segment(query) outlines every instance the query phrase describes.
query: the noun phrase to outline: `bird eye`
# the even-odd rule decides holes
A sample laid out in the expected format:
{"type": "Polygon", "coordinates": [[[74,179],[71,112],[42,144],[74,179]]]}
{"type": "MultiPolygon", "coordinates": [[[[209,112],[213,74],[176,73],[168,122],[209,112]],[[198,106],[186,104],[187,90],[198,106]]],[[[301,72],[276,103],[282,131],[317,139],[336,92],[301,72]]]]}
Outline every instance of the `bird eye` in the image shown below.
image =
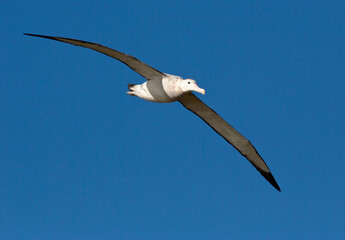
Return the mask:
{"type": "Polygon", "coordinates": [[[192,83],[190,82],[189,80],[188,84],[192,83]]]}

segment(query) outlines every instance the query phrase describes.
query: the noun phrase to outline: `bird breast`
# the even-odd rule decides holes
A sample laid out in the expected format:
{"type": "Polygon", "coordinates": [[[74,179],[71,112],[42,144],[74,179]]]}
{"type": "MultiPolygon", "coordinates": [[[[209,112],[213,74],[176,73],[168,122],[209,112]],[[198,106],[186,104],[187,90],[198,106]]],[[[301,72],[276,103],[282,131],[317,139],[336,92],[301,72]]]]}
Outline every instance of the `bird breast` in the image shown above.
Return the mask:
{"type": "Polygon", "coordinates": [[[150,80],[142,84],[140,93],[136,94],[142,99],[154,102],[164,103],[173,102],[177,100],[182,96],[183,92],[179,86],[178,82],[179,80],[176,76],[168,75],[168,76],[161,78],[163,79],[158,79],[150,80]]]}

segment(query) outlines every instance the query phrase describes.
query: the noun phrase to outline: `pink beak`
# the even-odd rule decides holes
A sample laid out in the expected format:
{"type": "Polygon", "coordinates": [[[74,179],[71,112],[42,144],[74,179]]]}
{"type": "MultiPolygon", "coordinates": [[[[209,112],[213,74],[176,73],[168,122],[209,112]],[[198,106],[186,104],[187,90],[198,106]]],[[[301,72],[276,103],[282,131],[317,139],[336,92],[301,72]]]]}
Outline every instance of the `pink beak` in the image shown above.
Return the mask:
{"type": "Polygon", "coordinates": [[[195,84],[195,88],[194,91],[198,92],[204,95],[205,95],[205,90],[199,87],[195,84]]]}

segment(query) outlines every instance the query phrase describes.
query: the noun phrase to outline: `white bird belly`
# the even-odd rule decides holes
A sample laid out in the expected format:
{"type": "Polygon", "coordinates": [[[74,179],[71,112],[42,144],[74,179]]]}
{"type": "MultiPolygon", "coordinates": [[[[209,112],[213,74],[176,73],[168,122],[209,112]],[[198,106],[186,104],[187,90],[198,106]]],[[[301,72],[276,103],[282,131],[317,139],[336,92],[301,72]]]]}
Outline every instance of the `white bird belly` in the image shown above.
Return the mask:
{"type": "Polygon", "coordinates": [[[136,95],[141,98],[148,101],[162,103],[167,103],[176,101],[182,95],[182,91],[176,88],[176,87],[173,83],[169,77],[165,78],[161,79],[163,80],[151,80],[143,83],[136,88],[136,95]]]}

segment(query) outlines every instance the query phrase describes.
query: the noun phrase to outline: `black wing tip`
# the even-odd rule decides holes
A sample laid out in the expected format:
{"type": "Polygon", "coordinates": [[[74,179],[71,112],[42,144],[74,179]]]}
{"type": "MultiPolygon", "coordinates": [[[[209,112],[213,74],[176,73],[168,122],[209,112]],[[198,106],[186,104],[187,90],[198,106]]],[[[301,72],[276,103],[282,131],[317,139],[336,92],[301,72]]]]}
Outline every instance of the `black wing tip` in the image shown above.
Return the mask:
{"type": "Polygon", "coordinates": [[[81,45],[68,41],[74,41],[82,43],[98,45],[101,46],[99,44],[86,41],[75,39],[62,37],[52,36],[41,35],[37,34],[23,33],[25,35],[31,36],[44,38],[57,41],[68,43],[74,45],[79,46],[81,45]]]}
{"type": "Polygon", "coordinates": [[[25,35],[31,36],[42,37],[47,37],[47,36],[36,34],[26,33],[22,33],[25,35]]]}
{"type": "Polygon", "coordinates": [[[50,39],[55,39],[55,37],[42,35],[36,34],[27,33],[23,33],[24,35],[38,37],[50,39]]]}
{"type": "Polygon", "coordinates": [[[260,172],[265,179],[276,189],[280,192],[281,192],[281,190],[275,179],[271,173],[269,172],[260,172]]]}

